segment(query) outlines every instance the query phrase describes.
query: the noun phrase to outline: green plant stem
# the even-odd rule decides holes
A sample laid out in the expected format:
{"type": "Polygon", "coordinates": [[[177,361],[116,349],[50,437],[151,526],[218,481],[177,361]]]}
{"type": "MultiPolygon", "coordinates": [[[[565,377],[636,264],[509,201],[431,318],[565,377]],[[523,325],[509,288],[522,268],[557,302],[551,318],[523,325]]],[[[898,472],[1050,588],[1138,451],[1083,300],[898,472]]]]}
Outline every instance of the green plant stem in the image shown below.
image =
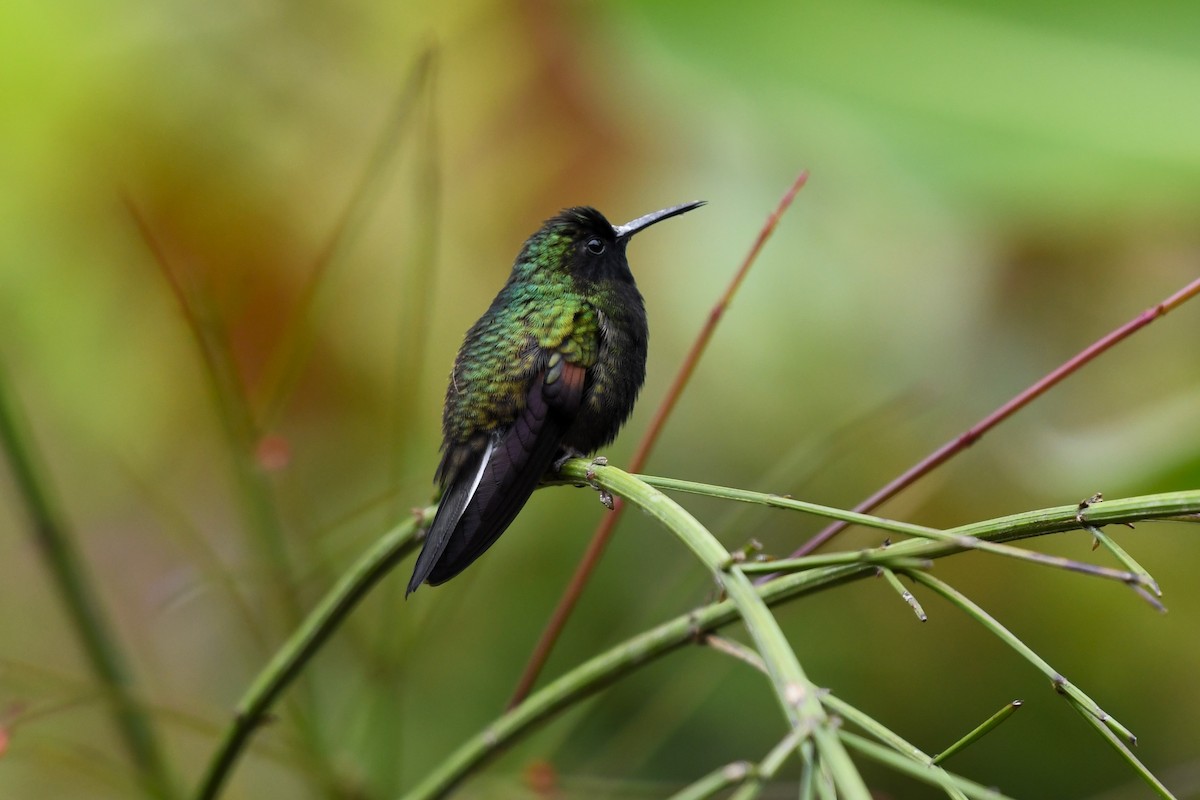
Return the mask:
{"type": "MultiPolygon", "coordinates": [[[[843,748],[820,703],[817,689],[808,680],[778,624],[748,578],[735,566],[730,567],[730,554],[695,518],[660,492],[617,468],[595,466],[582,459],[573,459],[560,468],[561,477],[570,481],[587,481],[604,490],[626,498],[672,531],[708,567],[729,597],[730,610],[740,616],[767,667],[777,699],[792,729],[803,728],[812,739],[821,766],[828,768],[845,798],[869,798],[869,792],[843,748]]],[[[412,800],[445,796],[466,774],[467,769],[515,732],[515,728],[548,713],[552,706],[534,700],[545,694],[545,689],[496,721],[486,732],[463,746],[407,795],[412,800]]],[[[646,641],[635,639],[637,649],[646,641]]],[[[690,619],[684,624],[690,627],[695,623],[690,619]]],[[[593,668],[603,666],[592,661],[593,668]]],[[[557,682],[546,689],[556,688],[557,682]]]]}
{"type": "Polygon", "coordinates": [[[1007,704],[981,724],[935,756],[933,760],[933,764],[940,764],[972,744],[994,729],[1006,720],[1022,706],[1022,701],[1015,700],[1007,704]]]}
{"type": "MultiPolygon", "coordinates": [[[[861,728],[880,742],[894,750],[897,754],[924,768],[940,770],[932,757],[896,733],[862,711],[831,693],[826,693],[821,700],[831,714],[834,714],[846,721],[861,728]]],[[[951,800],[967,800],[967,796],[955,785],[943,786],[951,800]]]]}
{"type": "Polygon", "coordinates": [[[1118,721],[1106,712],[1092,699],[1058,672],[987,612],[956,589],[926,573],[914,572],[909,576],[931,589],[974,619],[1050,679],[1053,688],[1102,733],[1105,739],[1162,798],[1173,797],[1127,747],[1136,744],[1136,737],[1118,721]]]}
{"type": "Polygon", "coordinates": [[[1128,570],[1142,577],[1144,585],[1158,597],[1163,595],[1157,583],[1146,569],[1123,549],[1120,545],[1100,529],[1090,524],[1085,524],[1083,528],[1093,535],[1095,541],[1103,546],[1128,570]]]}
{"type": "Polygon", "coordinates": [[[1104,723],[1080,705],[1072,703],[1072,707],[1113,747],[1130,766],[1151,788],[1159,797],[1165,800],[1175,800],[1175,796],[1159,780],[1132,752],[1126,742],[1104,723]]]}
{"type": "Polygon", "coordinates": [[[430,507],[405,520],[385,535],[344,574],[259,674],[238,703],[234,719],[226,730],[195,795],[196,800],[211,800],[219,796],[224,782],[253,733],[264,721],[275,700],[299,674],[308,662],[372,587],[390,571],[393,566],[416,546],[414,535],[419,526],[428,525],[436,508],[430,507]]]}
{"type": "MultiPolygon", "coordinates": [[[[698,494],[798,511],[916,537],[956,543],[963,549],[974,549],[1057,568],[1080,572],[1133,585],[1144,585],[1146,580],[1141,574],[1108,568],[1074,560],[1037,553],[953,531],[945,531],[838,509],[782,496],[666,478],[638,476],[656,488],[698,494]]],[[[847,554],[843,553],[748,564],[742,568],[747,572],[774,572],[772,564],[780,571],[788,571],[856,560],[863,563],[890,563],[899,556],[894,546],[884,547],[847,554]]],[[[1079,528],[1080,524],[1073,515],[1074,527],[1079,528]]],[[[1078,505],[1071,508],[1078,514],[1078,505]]]]}
{"type": "Polygon", "coordinates": [[[893,769],[930,784],[938,786],[949,792],[956,789],[970,798],[978,800],[1012,800],[1008,796],[974,782],[941,769],[926,767],[890,749],[848,731],[841,731],[841,738],[848,747],[893,769]]]}
{"type": "MultiPolygon", "coordinates": [[[[770,780],[774,778],[787,760],[798,748],[805,746],[808,732],[805,728],[793,728],[748,775],[739,789],[731,796],[729,800],[755,800],[770,780]]],[[[805,759],[808,763],[812,763],[812,758],[805,759]]]]}
{"type": "Polygon", "coordinates": [[[828,768],[840,793],[845,797],[869,800],[869,791],[841,744],[820,702],[818,688],[809,681],[777,621],[756,591],[751,581],[731,559],[729,552],[692,515],[661,492],[626,472],[613,467],[591,465],[577,458],[559,469],[565,479],[587,480],[603,490],[619,495],[640,508],[675,534],[707,567],[735,605],[765,664],[784,714],[793,730],[801,729],[812,738],[821,765],[828,768]]]}
{"type": "MultiPolygon", "coordinates": [[[[876,720],[847,702],[826,691],[821,693],[821,701],[829,713],[845,721],[858,726],[899,753],[926,767],[936,767],[936,760],[876,720]]],[[[756,653],[738,642],[722,638],[714,634],[710,634],[703,639],[704,643],[716,650],[743,662],[755,669],[765,673],[766,667],[756,653]]],[[[954,800],[968,800],[958,787],[949,787],[946,792],[954,800]]],[[[750,779],[758,779],[766,769],[768,761],[764,761],[750,779]]],[[[730,800],[745,800],[740,795],[736,795],[730,800]]],[[[770,771],[771,776],[779,768],[776,764],[770,771]]],[[[779,750],[778,746],[772,751],[773,755],[779,750]]]]}
{"type": "Polygon", "coordinates": [[[149,796],[167,799],[181,796],[163,757],[160,743],[144,706],[135,695],[133,681],[117,638],[104,614],[101,601],[94,587],[35,452],[32,438],[8,389],[6,375],[0,369],[0,439],[20,496],[32,525],[32,532],[94,674],[106,693],[112,707],[115,724],[135,766],[139,780],[149,796]]]}
{"type": "Polygon", "coordinates": [[[182,317],[196,345],[207,384],[229,451],[235,482],[247,528],[259,550],[259,558],[284,629],[293,628],[301,618],[300,604],[292,585],[291,557],[268,479],[253,458],[260,431],[256,424],[219,320],[200,285],[184,271],[174,270],[165,250],[132,198],[124,195],[125,206],[177,303],[182,317]]]}
{"type": "Polygon", "coordinates": [[[899,580],[894,571],[886,566],[880,566],[879,572],[889,584],[911,608],[919,621],[926,622],[928,618],[922,606],[912,593],[899,580]]]}
{"type": "MultiPolygon", "coordinates": [[[[694,641],[702,634],[722,627],[738,619],[734,604],[727,599],[674,618],[588,660],[535,693],[497,719],[478,734],[464,742],[406,796],[410,798],[435,797],[448,791],[514,740],[543,721],[619,679],[694,641]]],[[[1067,505],[969,524],[950,530],[954,534],[1009,541],[1076,529],[1077,505],[1067,505]]],[[[1095,524],[1119,523],[1200,513],[1200,490],[1106,501],[1090,510],[1095,524]]],[[[873,574],[875,568],[869,565],[841,565],[780,576],[757,588],[762,598],[771,606],[873,574]]],[[[892,546],[894,550],[911,557],[936,559],[962,552],[963,547],[949,542],[912,539],[892,546]]],[[[575,461],[563,466],[586,470],[588,461],[575,461]]]]}
{"type": "Polygon", "coordinates": [[[681,790],[669,796],[666,800],[706,800],[715,796],[724,790],[741,782],[753,772],[753,766],[749,762],[737,761],[723,766],[709,773],[700,779],[681,790]]]}
{"type": "MultiPolygon", "coordinates": [[[[592,658],[546,686],[497,719],[447,757],[410,793],[412,797],[433,796],[456,785],[469,773],[534,726],[624,676],[681,647],[694,643],[699,635],[732,623],[739,617],[733,603],[726,599],[669,620],[592,658]]],[[[960,535],[1012,541],[1076,528],[1077,505],[1069,505],[970,524],[949,531],[960,535]]],[[[1200,490],[1106,501],[1090,510],[1090,522],[1097,524],[1119,523],[1200,513],[1200,490]]],[[[759,595],[771,606],[840,584],[874,574],[872,565],[853,564],[829,567],[781,576],[757,588],[759,595]]],[[[345,616],[320,612],[339,597],[352,594],[359,599],[369,587],[358,586],[358,581],[377,580],[378,561],[392,561],[393,553],[383,543],[362,557],[354,569],[308,618],[303,626],[324,641],[345,616]]],[[[247,691],[241,706],[260,709],[259,721],[270,705],[258,696],[282,676],[294,676],[315,648],[297,648],[290,643],[282,649],[253,683],[261,691],[247,691]]],[[[955,543],[914,539],[891,546],[894,553],[921,559],[936,559],[963,551],[955,543]]],[[[231,742],[232,730],[226,734],[221,756],[224,765],[210,764],[207,781],[221,781],[255,726],[248,725],[244,733],[231,742]]],[[[286,687],[286,679],[271,692],[275,696],[286,687]]],[[[587,469],[588,462],[567,462],[587,469]]],[[[215,797],[215,789],[197,797],[215,797]]]]}

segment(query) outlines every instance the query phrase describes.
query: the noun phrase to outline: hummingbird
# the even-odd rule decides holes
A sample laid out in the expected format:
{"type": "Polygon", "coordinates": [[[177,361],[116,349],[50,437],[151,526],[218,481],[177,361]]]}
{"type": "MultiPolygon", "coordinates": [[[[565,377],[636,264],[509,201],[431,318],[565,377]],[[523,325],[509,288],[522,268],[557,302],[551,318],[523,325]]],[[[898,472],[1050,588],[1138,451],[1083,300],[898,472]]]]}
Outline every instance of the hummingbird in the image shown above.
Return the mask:
{"type": "Polygon", "coordinates": [[[444,406],[442,456],[434,477],[443,494],[407,588],[406,597],[425,581],[435,586],[451,579],[482,555],[506,529],[553,465],[569,457],[585,455],[611,442],[630,414],[645,377],[648,325],[644,303],[629,266],[625,251],[632,236],[653,224],[703,206],[703,201],[671,206],[615,227],[594,207],[569,207],[545,222],[523,245],[506,283],[481,318],[469,329],[452,368],[444,406]]]}

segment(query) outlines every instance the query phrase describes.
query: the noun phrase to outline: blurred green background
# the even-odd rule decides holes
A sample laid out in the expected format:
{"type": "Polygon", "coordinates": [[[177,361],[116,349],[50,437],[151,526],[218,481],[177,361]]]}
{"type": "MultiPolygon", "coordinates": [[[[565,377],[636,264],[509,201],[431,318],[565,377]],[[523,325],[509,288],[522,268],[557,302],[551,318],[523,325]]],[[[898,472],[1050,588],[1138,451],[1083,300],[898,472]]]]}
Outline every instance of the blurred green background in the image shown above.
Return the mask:
{"type": "MultiPolygon", "coordinates": [[[[849,506],[1087,344],[1195,278],[1200,257],[1200,4],[1107,2],[681,2],[245,3],[17,2],[0,7],[0,359],[181,778],[192,786],[238,696],[290,628],[281,574],[307,610],[355,555],[431,493],[444,382],[461,335],[488,304],[525,236],[561,207],[591,203],[619,222],[676,202],[705,198],[711,205],[640,237],[629,253],[652,320],[649,374],[638,411],[606,456],[625,462],[694,334],[779,196],[802,167],[813,175],[735,300],[647,471],[849,506]],[[227,347],[259,433],[259,472],[244,479],[188,325],[135,215],[227,347]],[[274,563],[255,542],[263,524],[283,531],[290,564],[274,563]]],[[[351,618],[235,773],[226,797],[394,797],[499,712],[602,510],[592,491],[540,491],[498,546],[454,583],[402,599],[407,563],[351,618]]],[[[1020,798],[1136,798],[1149,792],[1031,668],[948,606],[922,596],[931,619],[923,626],[883,583],[865,581],[792,604],[780,614],[810,676],[934,752],[1016,697],[1025,710],[948,766],[1020,798]]],[[[1200,486],[1200,308],[1186,305],[1104,356],[881,512],[939,527],[1045,506],[1200,486]]],[[[1160,580],[1170,613],[1160,617],[1118,585],[973,554],[938,563],[936,573],[966,591],[1140,736],[1139,756],[1181,797],[1200,797],[1200,604],[1193,528],[1157,522],[1117,536],[1160,580]]],[[[726,761],[761,758],[784,731],[765,680],[732,660],[696,647],[658,663],[541,729],[463,788],[462,797],[531,797],[531,774],[554,775],[556,797],[661,797],[726,761]]],[[[5,470],[0,489],[0,797],[130,797],[135,784],[5,470]]],[[[644,517],[627,516],[548,667],[547,677],[713,595],[689,553],[644,517]]],[[[821,526],[812,519],[683,499],[731,548],[757,537],[770,553],[788,552],[821,526]]],[[[1034,542],[1036,549],[1110,563],[1082,532],[1034,542]]],[[[866,765],[879,797],[933,797],[924,787],[866,765]]],[[[840,546],[873,543],[876,535],[849,532],[840,546]]]]}

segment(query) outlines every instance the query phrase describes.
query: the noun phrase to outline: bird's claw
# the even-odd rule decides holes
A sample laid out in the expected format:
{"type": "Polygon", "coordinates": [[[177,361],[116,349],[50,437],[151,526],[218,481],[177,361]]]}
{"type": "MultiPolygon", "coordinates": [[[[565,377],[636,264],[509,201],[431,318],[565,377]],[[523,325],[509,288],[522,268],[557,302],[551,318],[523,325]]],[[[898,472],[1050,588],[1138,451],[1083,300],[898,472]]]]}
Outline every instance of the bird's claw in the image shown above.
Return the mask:
{"type": "Polygon", "coordinates": [[[614,500],[612,494],[606,490],[601,488],[598,488],[600,502],[610,511],[614,509],[614,500]]]}
{"type": "Polygon", "coordinates": [[[560,457],[555,460],[552,464],[554,472],[560,472],[564,464],[569,460],[576,458],[580,458],[584,456],[584,454],[574,449],[566,449],[560,457]]]}

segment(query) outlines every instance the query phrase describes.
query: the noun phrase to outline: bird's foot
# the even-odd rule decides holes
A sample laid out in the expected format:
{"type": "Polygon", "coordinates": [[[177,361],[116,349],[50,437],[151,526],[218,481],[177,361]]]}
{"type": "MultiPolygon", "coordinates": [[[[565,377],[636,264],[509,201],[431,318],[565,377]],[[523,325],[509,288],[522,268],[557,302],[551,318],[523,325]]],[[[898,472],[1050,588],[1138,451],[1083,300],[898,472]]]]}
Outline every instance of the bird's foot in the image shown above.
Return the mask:
{"type": "Polygon", "coordinates": [[[597,487],[600,501],[608,510],[612,511],[615,506],[613,496],[607,490],[597,487]]]}
{"type": "Polygon", "coordinates": [[[575,458],[583,458],[585,454],[572,448],[565,448],[562,455],[553,462],[552,467],[555,473],[560,472],[564,464],[569,460],[575,458]]]}

